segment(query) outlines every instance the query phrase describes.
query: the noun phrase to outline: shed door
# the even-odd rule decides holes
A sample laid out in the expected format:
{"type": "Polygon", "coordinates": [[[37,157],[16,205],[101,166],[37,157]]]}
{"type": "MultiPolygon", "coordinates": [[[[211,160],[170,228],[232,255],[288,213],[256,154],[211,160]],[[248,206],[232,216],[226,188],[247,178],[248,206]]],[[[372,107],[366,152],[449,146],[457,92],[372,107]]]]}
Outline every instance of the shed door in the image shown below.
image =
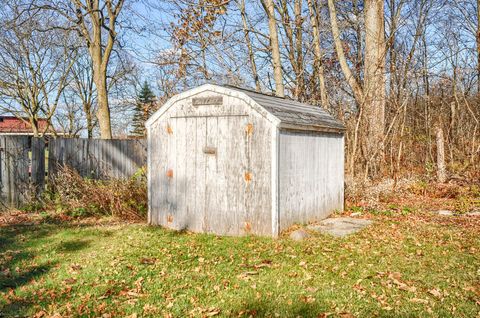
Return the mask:
{"type": "Polygon", "coordinates": [[[175,182],[175,190],[170,187],[169,192],[175,192],[175,204],[171,207],[175,220],[171,220],[176,228],[225,234],[240,234],[243,229],[246,215],[245,206],[245,174],[248,170],[249,139],[245,129],[248,124],[248,116],[237,116],[195,117],[170,118],[174,131],[175,138],[168,138],[176,141],[175,150],[167,154],[169,166],[176,165],[175,182]]]}

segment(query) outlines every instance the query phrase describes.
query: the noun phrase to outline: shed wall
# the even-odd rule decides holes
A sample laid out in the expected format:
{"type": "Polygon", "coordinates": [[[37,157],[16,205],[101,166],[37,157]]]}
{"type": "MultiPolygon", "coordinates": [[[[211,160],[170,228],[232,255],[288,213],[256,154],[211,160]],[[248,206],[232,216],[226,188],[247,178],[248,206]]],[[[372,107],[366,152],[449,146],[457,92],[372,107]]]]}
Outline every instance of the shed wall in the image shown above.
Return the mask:
{"type": "Polygon", "coordinates": [[[156,121],[149,127],[150,149],[150,223],[158,224],[179,230],[186,229],[198,232],[207,232],[230,235],[241,235],[249,232],[262,235],[271,235],[271,124],[266,118],[255,111],[243,100],[235,96],[221,95],[211,91],[205,91],[178,101],[156,121]],[[192,98],[223,96],[223,105],[192,105],[192,98]]]}
{"type": "Polygon", "coordinates": [[[296,223],[302,224],[325,218],[336,210],[343,210],[344,198],[344,138],[342,134],[280,130],[279,169],[279,216],[280,230],[283,230],[296,223]]]}

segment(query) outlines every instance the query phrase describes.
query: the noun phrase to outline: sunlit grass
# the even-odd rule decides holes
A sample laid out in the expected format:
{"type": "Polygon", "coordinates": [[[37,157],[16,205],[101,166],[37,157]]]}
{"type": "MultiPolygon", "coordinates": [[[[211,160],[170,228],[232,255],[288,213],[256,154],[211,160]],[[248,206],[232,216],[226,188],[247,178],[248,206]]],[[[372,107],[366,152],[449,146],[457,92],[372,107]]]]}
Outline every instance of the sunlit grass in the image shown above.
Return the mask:
{"type": "Polygon", "coordinates": [[[342,317],[357,316],[432,316],[471,317],[478,314],[480,255],[480,245],[477,232],[458,225],[441,225],[431,222],[396,221],[381,219],[370,227],[352,236],[342,239],[319,235],[302,242],[295,242],[285,238],[276,240],[256,237],[218,237],[210,235],[179,233],[159,228],[139,225],[92,226],[53,225],[49,224],[0,228],[0,316],[29,316],[43,312],[47,315],[59,314],[63,316],[127,316],[133,314],[140,316],[194,317],[223,316],[317,317],[326,314],[342,317]]]}

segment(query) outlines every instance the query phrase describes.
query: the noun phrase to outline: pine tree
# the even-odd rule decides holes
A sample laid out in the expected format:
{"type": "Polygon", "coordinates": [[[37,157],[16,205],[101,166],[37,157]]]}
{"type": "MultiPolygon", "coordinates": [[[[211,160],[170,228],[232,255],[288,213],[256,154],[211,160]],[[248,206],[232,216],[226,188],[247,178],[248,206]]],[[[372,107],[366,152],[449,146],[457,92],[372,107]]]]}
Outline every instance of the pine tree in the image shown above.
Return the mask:
{"type": "Polygon", "coordinates": [[[145,123],[155,109],[155,102],[156,98],[147,81],[145,81],[138,94],[133,117],[132,125],[133,127],[132,134],[138,136],[145,136],[146,132],[145,127],[145,123]]]}

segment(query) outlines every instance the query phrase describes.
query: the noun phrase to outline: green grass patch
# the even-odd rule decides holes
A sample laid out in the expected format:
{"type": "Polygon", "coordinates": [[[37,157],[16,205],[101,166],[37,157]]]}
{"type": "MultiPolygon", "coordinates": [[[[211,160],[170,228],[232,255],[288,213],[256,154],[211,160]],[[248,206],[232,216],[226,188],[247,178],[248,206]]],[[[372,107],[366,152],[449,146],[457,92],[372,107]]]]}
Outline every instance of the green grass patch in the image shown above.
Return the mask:
{"type": "Polygon", "coordinates": [[[0,228],[0,316],[23,316],[59,314],[63,316],[125,316],[136,314],[140,317],[210,317],[322,317],[323,313],[334,317],[369,316],[410,317],[475,317],[478,313],[480,246],[477,232],[454,225],[439,225],[434,223],[384,220],[352,236],[342,239],[319,235],[303,242],[255,237],[217,237],[212,235],[182,233],[141,225],[92,226],[82,225],[48,224],[0,228]]]}

